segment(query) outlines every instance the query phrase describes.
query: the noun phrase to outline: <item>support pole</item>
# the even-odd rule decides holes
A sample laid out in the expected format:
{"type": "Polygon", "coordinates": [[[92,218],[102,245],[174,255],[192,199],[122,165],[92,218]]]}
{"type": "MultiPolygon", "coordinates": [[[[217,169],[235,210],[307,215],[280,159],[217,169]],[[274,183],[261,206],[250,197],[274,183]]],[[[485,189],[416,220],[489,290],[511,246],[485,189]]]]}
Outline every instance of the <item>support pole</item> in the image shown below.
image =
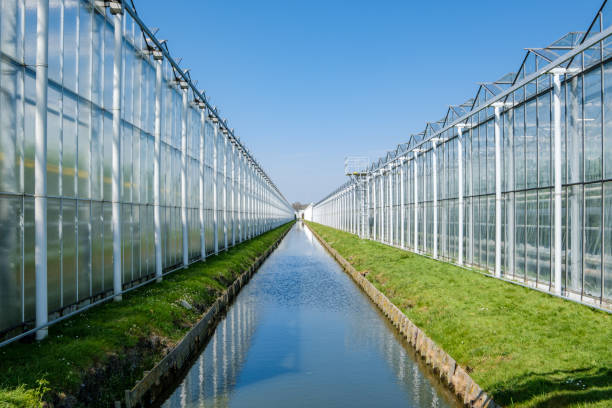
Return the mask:
{"type": "Polygon", "coordinates": [[[388,243],[393,245],[394,231],[393,218],[393,177],[394,179],[393,172],[393,166],[389,164],[388,171],[388,214],[387,218],[388,220],[388,243]]]}
{"type": "Polygon", "coordinates": [[[403,156],[400,160],[400,198],[399,203],[400,201],[400,247],[405,249],[405,221],[404,223],[405,217],[405,191],[404,168],[405,159],[403,156]]]}
{"type": "Polygon", "coordinates": [[[458,125],[457,128],[458,132],[457,145],[457,157],[458,179],[458,259],[457,261],[459,265],[463,265],[463,247],[464,242],[463,238],[464,232],[463,217],[464,219],[464,192],[463,181],[464,183],[463,164],[463,126],[458,125]]]}
{"type": "Polygon", "coordinates": [[[188,250],[188,235],[187,212],[187,143],[187,116],[188,112],[187,103],[187,90],[182,90],[182,104],[181,127],[181,209],[182,235],[182,248],[183,268],[187,268],[189,259],[188,250]]]}
{"type": "Polygon", "coordinates": [[[161,97],[162,67],[162,61],[155,61],[156,75],[154,121],[154,156],[153,165],[154,169],[153,192],[154,206],[153,210],[154,214],[155,268],[156,282],[162,282],[162,259],[161,236],[160,192],[160,171],[161,149],[161,97]]]}
{"type": "Polygon", "coordinates": [[[218,255],[219,249],[218,224],[218,194],[217,190],[218,178],[218,133],[219,127],[217,118],[213,117],[214,128],[213,141],[213,231],[214,253],[218,255]]]}
{"type": "Polygon", "coordinates": [[[370,213],[370,204],[369,206],[370,200],[370,177],[368,173],[364,179],[364,203],[365,207],[364,211],[363,230],[363,238],[371,238],[371,234],[369,225],[370,213]]]}
{"type": "Polygon", "coordinates": [[[237,176],[238,196],[237,206],[238,242],[243,242],[243,231],[242,222],[243,216],[242,218],[243,205],[242,201],[243,193],[242,169],[243,167],[243,156],[239,150],[238,163],[238,172],[237,176]]]}
{"type": "Polygon", "coordinates": [[[205,227],[205,190],[204,192],[205,184],[204,180],[205,166],[205,142],[206,120],[206,108],[202,107],[200,114],[200,135],[199,158],[199,209],[200,231],[200,254],[201,260],[205,260],[206,256],[205,227]]]}
{"type": "Polygon", "coordinates": [[[121,154],[120,147],[121,143],[121,83],[122,61],[122,14],[115,14],[114,19],[114,49],[113,72],[112,115],[112,129],[113,133],[112,142],[112,216],[113,238],[113,277],[114,301],[122,301],[122,263],[121,240],[121,154]]]}
{"type": "Polygon", "coordinates": [[[224,134],[223,141],[223,189],[222,187],[223,194],[223,200],[222,198],[223,206],[223,224],[224,246],[224,250],[227,251],[228,247],[228,225],[227,208],[228,204],[227,195],[227,144],[228,137],[227,136],[227,132],[224,128],[223,133],[224,134]]]}
{"type": "Polygon", "coordinates": [[[562,294],[562,190],[561,135],[561,85],[559,73],[553,73],[553,136],[554,140],[553,144],[554,170],[554,214],[553,218],[554,222],[554,293],[558,295],[562,294]]]}
{"type": "Polygon", "coordinates": [[[436,259],[438,258],[438,200],[437,193],[438,189],[437,178],[437,140],[432,138],[432,170],[433,178],[432,182],[433,194],[433,258],[436,259]]]}
{"type": "Polygon", "coordinates": [[[384,174],[382,169],[379,177],[380,187],[379,191],[380,195],[380,237],[379,241],[384,242],[386,237],[385,234],[385,228],[384,221],[385,223],[384,215],[385,211],[384,186],[384,174]]]}
{"type": "Polygon", "coordinates": [[[376,175],[374,172],[371,178],[372,190],[372,200],[373,202],[372,215],[373,222],[372,239],[376,241],[378,236],[377,232],[378,226],[378,220],[377,222],[378,215],[377,211],[378,207],[376,189],[376,175]]]}
{"type": "MultiPolygon", "coordinates": [[[[35,209],[35,287],[36,298],[35,309],[36,327],[40,327],[48,323],[47,271],[47,103],[48,81],[48,49],[49,31],[48,27],[49,7],[49,0],[38,0],[37,7],[36,58],[36,83],[35,144],[35,195],[34,199],[35,209]]],[[[48,330],[45,326],[36,332],[36,340],[42,340],[48,336],[48,330]]]]}
{"type": "Polygon", "coordinates": [[[501,206],[502,202],[501,187],[501,155],[500,132],[501,110],[502,106],[498,104],[494,104],[495,119],[494,120],[494,133],[495,155],[495,270],[494,272],[496,277],[501,277],[501,206]]]}
{"type": "Polygon", "coordinates": [[[418,153],[416,150],[412,153],[414,154],[414,161],[413,165],[414,171],[414,228],[414,251],[418,253],[418,165],[417,161],[418,153]]]}
{"type": "Polygon", "coordinates": [[[235,196],[236,190],[235,185],[236,181],[235,160],[235,155],[236,151],[235,149],[235,145],[232,141],[231,155],[232,153],[231,166],[231,214],[232,236],[232,246],[235,246],[236,242],[236,205],[235,196]]]}

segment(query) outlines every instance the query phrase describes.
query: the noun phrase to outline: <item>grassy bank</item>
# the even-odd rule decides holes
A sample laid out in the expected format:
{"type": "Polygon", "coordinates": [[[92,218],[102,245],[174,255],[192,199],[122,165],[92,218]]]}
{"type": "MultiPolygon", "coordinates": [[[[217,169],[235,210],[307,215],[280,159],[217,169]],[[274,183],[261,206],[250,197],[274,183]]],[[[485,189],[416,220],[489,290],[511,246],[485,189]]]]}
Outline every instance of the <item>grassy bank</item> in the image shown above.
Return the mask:
{"type": "Polygon", "coordinates": [[[16,343],[0,349],[0,407],[25,407],[42,406],[44,401],[71,406],[110,406],[123,395],[124,390],[129,388],[169,350],[177,343],[221,293],[293,224],[287,224],[190,267],[186,270],[169,275],[161,283],[148,285],[126,294],[122,302],[104,304],[51,327],[48,339],[37,343],[16,343]],[[180,303],[186,301],[193,307],[190,311],[180,303]]]}
{"type": "Polygon", "coordinates": [[[367,274],[367,278],[432,339],[466,368],[474,380],[504,406],[519,407],[612,407],[612,316],[581,305],[498,280],[467,270],[368,240],[361,240],[356,236],[314,223],[308,224],[359,271],[367,274]]]}

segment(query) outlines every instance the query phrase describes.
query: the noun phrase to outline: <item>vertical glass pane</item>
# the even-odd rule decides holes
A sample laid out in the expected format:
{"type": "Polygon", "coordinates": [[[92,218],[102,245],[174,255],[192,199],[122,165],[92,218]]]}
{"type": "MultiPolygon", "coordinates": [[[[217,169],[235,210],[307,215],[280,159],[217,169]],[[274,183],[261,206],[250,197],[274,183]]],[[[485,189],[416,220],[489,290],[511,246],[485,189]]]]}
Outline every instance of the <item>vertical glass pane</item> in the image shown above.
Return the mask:
{"type": "Polygon", "coordinates": [[[612,182],[608,182],[604,184],[604,219],[605,223],[604,228],[604,283],[603,298],[609,302],[612,302],[612,182]]]}
{"type": "Polygon", "coordinates": [[[515,243],[515,277],[520,278],[524,278],[525,274],[525,266],[526,262],[525,257],[525,225],[526,221],[525,216],[525,192],[516,193],[516,204],[515,213],[516,219],[515,226],[516,224],[515,243]]]}
{"type": "Polygon", "coordinates": [[[90,151],[91,145],[90,140],[91,124],[90,126],[91,114],[90,103],[81,101],[79,104],[78,140],[78,170],[77,174],[78,184],[78,194],[79,198],[90,198],[90,151]]]}
{"type": "Polygon", "coordinates": [[[526,191],[526,236],[525,245],[526,251],[526,270],[527,278],[535,281],[537,278],[537,215],[538,204],[537,199],[537,191],[526,191]]]}
{"type": "Polygon", "coordinates": [[[601,296],[601,260],[602,250],[601,246],[602,232],[602,188],[600,184],[585,185],[585,216],[584,232],[585,236],[584,259],[584,289],[585,293],[595,297],[601,296]]]}
{"type": "Polygon", "coordinates": [[[50,312],[60,309],[62,305],[61,298],[61,217],[61,199],[47,199],[47,279],[48,307],[50,312]]]}
{"type": "Polygon", "coordinates": [[[574,185],[569,187],[568,196],[569,205],[568,206],[568,267],[569,271],[566,281],[566,285],[567,289],[581,294],[582,288],[582,230],[583,206],[582,185],[574,185]]]}
{"type": "Polygon", "coordinates": [[[583,179],[582,163],[583,153],[583,142],[582,97],[582,76],[574,76],[567,85],[567,121],[568,125],[567,134],[567,151],[568,173],[568,182],[572,183],[581,182],[583,179]]]}
{"type": "MultiPolygon", "coordinates": [[[[21,148],[17,144],[17,105],[18,101],[17,92],[19,73],[19,69],[11,63],[4,60],[0,60],[0,71],[2,74],[0,77],[0,144],[3,148],[0,152],[0,191],[7,192],[16,193],[20,191],[20,165],[21,159],[20,152],[21,148]]],[[[5,15],[0,14],[1,23],[0,28],[4,34],[5,29],[4,25],[5,15]]],[[[3,52],[6,52],[4,39],[1,43],[3,52]]],[[[3,3],[0,8],[6,9],[8,5],[3,3]]]]}
{"type": "Polygon", "coordinates": [[[62,202],[62,259],[63,293],[63,305],[67,306],[76,302],[77,298],[77,268],[76,261],[77,263],[76,253],[77,249],[76,240],[76,228],[75,224],[76,218],[76,201],[63,199],[62,202]]]}
{"type": "Polygon", "coordinates": [[[62,136],[63,140],[62,167],[62,197],[74,197],[76,192],[75,184],[76,170],[76,150],[77,142],[76,111],[76,102],[74,98],[68,94],[64,94],[63,105],[64,112],[63,115],[63,129],[62,136]]]}
{"type": "Polygon", "coordinates": [[[516,189],[521,189],[525,187],[525,130],[524,126],[525,112],[524,104],[514,109],[514,160],[515,176],[514,180],[516,189]]]}
{"type": "Polygon", "coordinates": [[[538,113],[537,128],[538,165],[538,171],[539,187],[545,187],[550,186],[552,182],[551,175],[551,119],[550,92],[538,97],[537,106],[538,113]]]}
{"type": "Polygon", "coordinates": [[[24,256],[23,285],[24,321],[29,321],[35,319],[35,246],[34,248],[35,236],[34,209],[34,198],[27,197],[23,199],[24,204],[23,217],[24,228],[23,245],[24,256]]]}
{"type": "Polygon", "coordinates": [[[0,311],[0,330],[8,329],[17,325],[21,322],[22,314],[22,267],[23,263],[22,254],[22,235],[21,222],[23,218],[22,203],[21,197],[14,197],[0,196],[0,272],[0,311]]]}
{"type": "Polygon", "coordinates": [[[102,203],[98,202],[91,202],[91,269],[92,295],[96,295],[102,293],[104,287],[103,282],[104,260],[104,248],[103,233],[104,228],[102,212],[103,210],[102,203]]]}
{"type": "Polygon", "coordinates": [[[551,220],[551,203],[550,201],[551,195],[549,190],[539,191],[538,206],[538,282],[541,283],[550,283],[551,258],[551,220]]]}
{"type": "Polygon", "coordinates": [[[538,178],[537,177],[538,166],[537,157],[537,119],[536,100],[534,99],[526,103],[525,108],[525,158],[526,180],[526,187],[529,188],[537,187],[538,178]]]}
{"type": "Polygon", "coordinates": [[[602,123],[601,100],[601,69],[598,67],[584,75],[584,116],[583,120],[584,126],[584,153],[585,181],[589,181],[601,179],[602,173],[602,123]]]}

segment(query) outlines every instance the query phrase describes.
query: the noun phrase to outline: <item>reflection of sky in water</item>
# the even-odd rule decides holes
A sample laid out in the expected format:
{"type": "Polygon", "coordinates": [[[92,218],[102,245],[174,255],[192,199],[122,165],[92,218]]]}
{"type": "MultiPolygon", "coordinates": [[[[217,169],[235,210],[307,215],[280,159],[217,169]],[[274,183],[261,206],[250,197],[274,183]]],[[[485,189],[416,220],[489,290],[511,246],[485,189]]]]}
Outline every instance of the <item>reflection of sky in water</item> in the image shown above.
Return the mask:
{"type": "Polygon", "coordinates": [[[163,407],[212,407],[243,406],[254,407],[319,406],[323,407],[372,406],[445,407],[458,406],[448,391],[428,379],[387,321],[325,251],[306,228],[298,223],[239,295],[202,354],[172,396],[164,403],[163,407]]]}

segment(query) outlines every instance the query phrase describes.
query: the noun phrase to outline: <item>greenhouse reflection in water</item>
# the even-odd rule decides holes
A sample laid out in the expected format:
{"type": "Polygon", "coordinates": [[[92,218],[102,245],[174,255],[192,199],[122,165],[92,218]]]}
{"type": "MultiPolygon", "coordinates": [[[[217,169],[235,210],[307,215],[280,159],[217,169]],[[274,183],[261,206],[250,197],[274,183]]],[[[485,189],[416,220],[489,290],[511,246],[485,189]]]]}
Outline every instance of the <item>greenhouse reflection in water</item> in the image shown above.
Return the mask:
{"type": "Polygon", "coordinates": [[[452,394],[438,382],[404,345],[403,341],[386,319],[326,252],[306,228],[298,223],[239,295],[202,353],[176,390],[164,404],[164,408],[246,406],[252,407],[317,406],[329,407],[364,406],[458,407],[452,394]]]}

